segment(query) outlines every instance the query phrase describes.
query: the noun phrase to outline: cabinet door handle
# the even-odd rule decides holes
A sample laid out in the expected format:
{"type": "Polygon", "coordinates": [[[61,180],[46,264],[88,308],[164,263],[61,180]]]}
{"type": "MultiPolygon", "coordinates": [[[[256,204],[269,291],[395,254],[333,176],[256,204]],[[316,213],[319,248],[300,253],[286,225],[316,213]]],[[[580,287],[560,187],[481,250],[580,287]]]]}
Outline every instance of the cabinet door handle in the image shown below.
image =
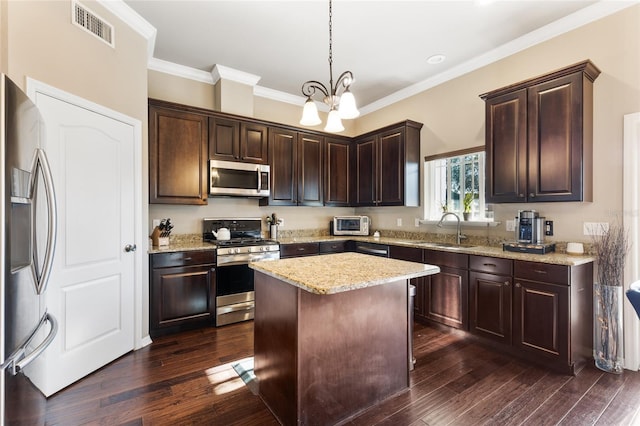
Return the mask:
{"type": "Polygon", "coordinates": [[[190,261],[193,259],[190,257],[186,257],[188,258],[184,258],[183,261],[190,261]]]}
{"type": "Polygon", "coordinates": [[[507,280],[504,284],[505,286],[509,286],[510,284],[509,280],[508,282],[507,280]]]}
{"type": "Polygon", "coordinates": [[[516,288],[520,288],[521,286],[521,284],[520,283],[516,283],[515,286],[516,288]]]}
{"type": "Polygon", "coordinates": [[[535,196],[535,194],[534,193],[530,193],[529,196],[530,198],[534,198],[535,196]]]}
{"type": "Polygon", "coordinates": [[[543,270],[535,269],[534,272],[540,274],[547,274],[547,271],[543,270]]]}
{"type": "Polygon", "coordinates": [[[301,247],[297,248],[298,251],[305,251],[305,248],[301,247]]]}
{"type": "Polygon", "coordinates": [[[493,268],[497,267],[497,265],[493,263],[484,263],[483,266],[491,267],[495,267],[493,268]]]}

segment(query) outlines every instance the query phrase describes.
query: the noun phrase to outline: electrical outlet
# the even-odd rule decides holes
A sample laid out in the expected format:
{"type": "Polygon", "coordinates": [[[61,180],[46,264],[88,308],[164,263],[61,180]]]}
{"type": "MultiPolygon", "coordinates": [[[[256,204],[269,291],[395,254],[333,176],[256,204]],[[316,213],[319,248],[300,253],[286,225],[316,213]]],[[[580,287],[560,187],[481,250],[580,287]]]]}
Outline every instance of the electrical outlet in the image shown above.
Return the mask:
{"type": "Polygon", "coordinates": [[[403,221],[402,218],[397,218],[396,222],[397,224],[397,226],[401,226],[403,225],[403,221]]]}
{"type": "Polygon", "coordinates": [[[583,222],[583,234],[589,236],[598,235],[602,235],[609,230],[609,223],[605,222],[583,222]]]}
{"type": "Polygon", "coordinates": [[[515,219],[509,220],[509,219],[505,221],[506,227],[506,231],[515,232],[515,219]]]}
{"type": "Polygon", "coordinates": [[[553,236],[553,221],[551,220],[546,220],[545,223],[545,235],[548,236],[553,236]]]}
{"type": "Polygon", "coordinates": [[[153,219],[152,224],[152,226],[155,230],[155,227],[159,226],[161,222],[161,220],[159,219],[153,219]]]}
{"type": "Polygon", "coordinates": [[[414,226],[417,227],[421,226],[420,225],[420,220],[419,218],[415,218],[414,226]]]}
{"type": "Polygon", "coordinates": [[[279,223],[280,224],[278,224],[280,228],[283,228],[284,227],[284,223],[285,223],[283,218],[280,218],[278,219],[279,223]]]}

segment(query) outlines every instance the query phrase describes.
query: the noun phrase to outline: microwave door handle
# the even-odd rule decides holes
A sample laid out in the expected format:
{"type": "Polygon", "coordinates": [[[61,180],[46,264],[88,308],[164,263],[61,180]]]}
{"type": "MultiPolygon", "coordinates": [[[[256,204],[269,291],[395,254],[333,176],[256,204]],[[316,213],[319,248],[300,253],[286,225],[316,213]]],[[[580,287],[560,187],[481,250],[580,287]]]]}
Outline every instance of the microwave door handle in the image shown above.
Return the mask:
{"type": "Polygon", "coordinates": [[[261,183],[261,174],[260,167],[258,166],[256,167],[257,177],[257,193],[261,193],[260,192],[262,188],[261,183]]]}
{"type": "MultiPolygon", "coordinates": [[[[53,257],[57,234],[57,210],[55,193],[52,176],[48,160],[45,151],[41,149],[37,149],[33,169],[31,187],[32,196],[37,197],[36,185],[39,172],[42,172],[45,190],[46,191],[48,228],[44,260],[41,273],[36,270],[37,259],[36,252],[32,253],[35,257],[32,263],[32,269],[36,285],[36,290],[38,295],[42,294],[46,288],[53,265],[53,257]]],[[[37,235],[37,227],[33,223],[34,235],[34,247],[36,247],[37,235]]]]}

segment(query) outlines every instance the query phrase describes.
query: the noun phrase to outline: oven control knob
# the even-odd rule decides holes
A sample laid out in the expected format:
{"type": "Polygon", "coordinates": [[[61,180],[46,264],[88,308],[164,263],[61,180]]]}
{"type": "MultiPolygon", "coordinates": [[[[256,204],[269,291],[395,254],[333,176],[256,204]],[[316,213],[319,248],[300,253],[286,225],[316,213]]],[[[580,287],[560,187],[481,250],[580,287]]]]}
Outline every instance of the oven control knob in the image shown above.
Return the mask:
{"type": "Polygon", "coordinates": [[[236,248],[234,249],[235,253],[240,253],[240,249],[238,248],[236,248]]]}
{"type": "Polygon", "coordinates": [[[266,250],[268,250],[268,248],[263,246],[259,248],[261,249],[260,250],[264,252],[266,250]]]}

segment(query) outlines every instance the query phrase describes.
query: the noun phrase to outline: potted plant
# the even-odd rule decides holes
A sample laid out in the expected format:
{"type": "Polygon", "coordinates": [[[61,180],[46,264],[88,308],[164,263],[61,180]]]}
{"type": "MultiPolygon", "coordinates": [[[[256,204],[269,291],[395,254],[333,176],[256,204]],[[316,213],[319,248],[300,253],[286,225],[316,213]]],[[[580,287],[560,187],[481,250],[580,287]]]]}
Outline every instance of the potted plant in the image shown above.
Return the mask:
{"type": "Polygon", "coordinates": [[[627,236],[623,227],[617,223],[610,225],[608,229],[602,228],[598,235],[593,235],[593,248],[595,253],[597,269],[593,295],[594,323],[594,348],[593,353],[596,366],[601,370],[614,373],[623,373],[623,307],[623,274],[625,258],[629,248],[627,236]]]}
{"type": "Polygon", "coordinates": [[[468,192],[464,194],[463,203],[463,217],[465,221],[468,221],[471,213],[471,209],[474,198],[474,196],[473,192],[468,192]]]}

